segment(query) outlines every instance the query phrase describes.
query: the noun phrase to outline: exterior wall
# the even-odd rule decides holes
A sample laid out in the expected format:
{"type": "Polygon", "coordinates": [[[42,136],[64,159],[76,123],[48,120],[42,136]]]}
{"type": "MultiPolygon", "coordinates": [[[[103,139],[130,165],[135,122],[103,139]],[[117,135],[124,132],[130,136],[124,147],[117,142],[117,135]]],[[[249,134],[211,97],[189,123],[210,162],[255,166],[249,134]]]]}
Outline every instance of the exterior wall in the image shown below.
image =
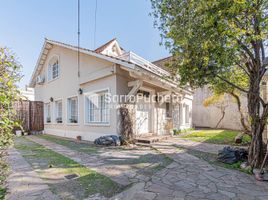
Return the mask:
{"type": "MultiPolygon", "coordinates": [[[[42,74],[46,74],[49,59],[55,55],[59,55],[60,74],[58,78],[52,81],[48,82],[46,77],[46,82],[42,85],[36,85],[35,89],[36,95],[36,100],[42,101],[45,103],[49,103],[51,96],[54,100],[52,107],[52,123],[45,124],[45,133],[74,138],[79,135],[82,136],[82,140],[93,140],[101,135],[110,134],[117,134],[116,125],[116,110],[110,110],[110,125],[89,125],[85,124],[84,119],[85,111],[84,113],[85,105],[85,94],[88,92],[105,89],[109,89],[112,94],[116,94],[116,76],[113,75],[81,85],[79,85],[79,79],[77,75],[77,53],[68,49],[55,46],[49,51],[48,58],[41,73],[42,74]],[[67,124],[67,98],[71,97],[73,96],[78,96],[78,114],[79,118],[77,124],[67,124]],[[63,124],[56,124],[54,114],[55,109],[54,101],[61,99],[63,104],[62,110],[63,114],[63,124]],[[83,89],[83,95],[78,94],[79,87],[83,89]]],[[[87,55],[81,54],[81,64],[80,68],[81,72],[81,77],[94,72],[101,70],[106,67],[110,67],[114,64],[87,55]]]]}
{"type": "MultiPolygon", "coordinates": [[[[169,122],[173,123],[173,127],[177,129],[186,129],[192,127],[192,96],[186,95],[184,99],[181,101],[180,105],[172,105],[172,118],[166,118],[166,104],[164,103],[160,104],[160,103],[151,104],[150,107],[152,114],[151,119],[152,117],[151,129],[150,133],[160,135],[170,134],[170,131],[166,127],[169,122]],[[189,123],[185,123],[185,109],[184,105],[189,105],[189,123]],[[182,109],[178,108],[181,107],[182,109]]],[[[124,94],[128,94],[131,89],[128,85],[128,81],[133,81],[134,79],[130,77],[126,71],[122,70],[117,70],[116,83],[117,87],[117,94],[119,95],[124,94]]],[[[136,127],[136,112],[138,108],[138,104],[133,104],[135,105],[129,106],[132,110],[133,119],[134,133],[138,134],[135,125],[136,127]]],[[[155,92],[155,94],[159,92],[167,91],[162,88],[154,86],[144,82],[143,86],[148,89],[155,92]]],[[[119,112],[117,117],[118,133],[119,131],[120,123],[119,112]]]]}
{"type": "MultiPolygon", "coordinates": [[[[51,118],[52,123],[45,123],[45,133],[66,137],[76,138],[77,136],[81,136],[83,140],[92,140],[103,135],[119,134],[120,117],[118,111],[118,104],[111,105],[110,114],[110,123],[106,125],[96,124],[94,125],[85,123],[85,97],[88,93],[100,91],[106,89],[113,95],[127,95],[131,89],[128,85],[128,81],[136,80],[129,75],[129,72],[123,70],[117,65],[88,55],[82,54],[80,56],[80,78],[78,77],[77,60],[77,52],[61,47],[54,45],[52,49],[50,49],[42,70],[39,75],[46,75],[45,83],[35,86],[35,97],[37,101],[42,101],[45,103],[50,103],[52,107],[51,118]],[[78,96],[78,124],[71,124],[67,122],[67,98],[78,96]],[[47,79],[47,71],[49,59],[56,55],[59,57],[60,74],[58,78],[48,82],[47,79]],[[60,124],[56,123],[55,110],[55,101],[62,100],[62,113],[63,123],[60,124]],[[83,89],[83,94],[78,93],[79,88],[83,89]],[[97,79],[90,81],[84,81],[92,79],[93,76],[97,79]],[[51,97],[53,98],[53,102],[49,102],[51,97]],[[101,72],[105,72],[105,77],[101,72]],[[100,74],[104,76],[100,78],[100,74]]],[[[151,128],[151,133],[161,135],[169,133],[169,130],[166,129],[166,124],[171,120],[177,129],[182,129],[191,127],[191,114],[192,102],[191,98],[186,98],[180,103],[189,105],[190,116],[190,120],[188,124],[185,124],[185,121],[178,121],[185,116],[184,109],[180,110],[172,119],[166,119],[166,110],[165,103],[163,104],[156,103],[152,105],[151,128]]],[[[164,91],[165,89],[151,85],[147,82],[144,86],[154,91],[155,93],[164,91]]]]}
{"type": "Polygon", "coordinates": [[[183,98],[180,104],[175,104],[173,110],[173,124],[174,128],[181,130],[185,129],[192,128],[193,122],[193,107],[192,103],[193,101],[193,97],[188,95],[184,98],[183,98]],[[185,118],[186,112],[185,105],[188,105],[189,107],[189,122],[187,123],[185,118]]]}
{"type": "MultiPolygon", "coordinates": [[[[199,88],[195,90],[193,104],[193,125],[196,127],[205,127],[216,128],[217,123],[221,117],[221,112],[219,108],[215,106],[211,106],[205,107],[203,104],[204,100],[211,96],[212,94],[207,87],[203,87],[205,88],[199,88]]],[[[232,97],[228,96],[225,101],[226,107],[225,112],[225,116],[222,121],[219,125],[218,128],[237,130],[241,130],[242,128],[240,120],[240,115],[236,104],[232,98],[232,97]]],[[[244,96],[243,98],[241,98],[242,103],[242,107],[246,112],[246,99],[244,96]]]]}

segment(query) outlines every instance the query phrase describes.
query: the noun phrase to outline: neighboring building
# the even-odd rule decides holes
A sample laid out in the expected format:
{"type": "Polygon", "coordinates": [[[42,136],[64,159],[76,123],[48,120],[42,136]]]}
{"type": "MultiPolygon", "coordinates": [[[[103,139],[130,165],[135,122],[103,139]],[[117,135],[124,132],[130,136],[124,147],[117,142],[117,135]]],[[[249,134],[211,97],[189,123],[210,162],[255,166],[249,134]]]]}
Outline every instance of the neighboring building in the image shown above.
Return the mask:
{"type": "Polygon", "coordinates": [[[122,104],[127,102],[133,110],[134,132],[136,136],[162,135],[169,134],[172,129],[181,129],[190,128],[192,124],[192,92],[186,89],[178,88],[176,82],[165,80],[169,72],[155,65],[132,52],[126,52],[121,48],[115,38],[93,51],[82,48],[79,49],[80,65],[78,65],[78,48],[74,46],[46,39],[45,41],[31,79],[30,86],[35,89],[35,100],[44,102],[45,133],[74,138],[81,135],[83,140],[93,140],[100,136],[114,134],[120,134],[120,115],[117,108],[122,104]],[[107,93],[113,96],[124,95],[127,97],[124,102],[107,102],[107,93]],[[139,97],[139,101],[134,103],[129,103],[132,97],[139,97]],[[148,102],[148,98],[155,94],[153,102],[148,102]],[[180,101],[170,101],[170,95],[171,95],[180,101]],[[159,96],[168,98],[164,101],[160,101],[159,96]]]}
{"type": "MultiPolygon", "coordinates": [[[[192,123],[193,127],[198,128],[216,128],[236,130],[243,130],[240,119],[240,114],[238,110],[237,104],[236,104],[234,99],[229,95],[225,95],[223,105],[213,105],[205,107],[203,102],[214,94],[210,91],[208,87],[204,86],[205,87],[199,88],[194,90],[192,106],[192,123]],[[221,107],[224,107],[224,111],[225,113],[224,117],[217,127],[216,126],[220,119],[221,119],[222,115],[221,107]]],[[[261,95],[266,103],[268,99],[268,89],[267,85],[268,79],[268,74],[265,74],[261,87],[261,95]]],[[[172,61],[172,56],[165,58],[152,62],[156,65],[168,71],[167,64],[172,61]]],[[[241,102],[242,111],[246,117],[247,109],[247,98],[245,95],[241,94],[240,98],[241,102]]],[[[264,141],[267,141],[268,132],[267,127],[263,134],[264,141]]]]}
{"type": "Polygon", "coordinates": [[[34,89],[27,86],[25,86],[25,90],[21,89],[19,90],[21,98],[24,100],[28,100],[33,101],[35,100],[34,91],[34,89]]]}

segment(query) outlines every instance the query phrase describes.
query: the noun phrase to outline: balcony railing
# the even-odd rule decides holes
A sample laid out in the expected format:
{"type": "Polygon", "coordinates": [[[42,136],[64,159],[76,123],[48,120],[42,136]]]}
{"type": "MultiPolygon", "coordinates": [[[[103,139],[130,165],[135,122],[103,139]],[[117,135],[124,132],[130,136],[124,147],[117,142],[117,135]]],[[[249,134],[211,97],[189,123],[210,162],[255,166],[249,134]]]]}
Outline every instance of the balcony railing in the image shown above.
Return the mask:
{"type": "Polygon", "coordinates": [[[170,76],[170,73],[163,69],[157,66],[143,58],[134,53],[130,51],[131,52],[127,52],[117,57],[119,58],[133,63],[155,74],[162,76],[170,76]]]}

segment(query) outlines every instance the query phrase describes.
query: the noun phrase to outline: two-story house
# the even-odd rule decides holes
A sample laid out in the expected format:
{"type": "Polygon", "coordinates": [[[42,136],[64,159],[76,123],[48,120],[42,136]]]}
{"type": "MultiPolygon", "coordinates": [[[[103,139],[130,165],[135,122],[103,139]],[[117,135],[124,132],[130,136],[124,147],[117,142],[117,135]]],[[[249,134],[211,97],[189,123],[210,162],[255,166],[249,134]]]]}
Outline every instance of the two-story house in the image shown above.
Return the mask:
{"type": "Polygon", "coordinates": [[[75,138],[80,135],[83,140],[93,140],[100,136],[113,134],[120,135],[120,114],[117,109],[123,104],[131,104],[133,109],[133,129],[135,136],[158,135],[169,134],[173,128],[182,129],[191,127],[192,121],[192,91],[178,87],[176,82],[169,79],[169,72],[155,65],[132,52],[127,52],[121,48],[116,39],[110,41],[95,50],[90,50],[51,40],[45,39],[44,43],[30,82],[30,86],[35,88],[35,100],[44,102],[44,113],[45,133],[66,137],[75,138]],[[176,97],[176,101],[170,100],[176,97]],[[122,96],[121,100],[117,99],[122,96]]]}

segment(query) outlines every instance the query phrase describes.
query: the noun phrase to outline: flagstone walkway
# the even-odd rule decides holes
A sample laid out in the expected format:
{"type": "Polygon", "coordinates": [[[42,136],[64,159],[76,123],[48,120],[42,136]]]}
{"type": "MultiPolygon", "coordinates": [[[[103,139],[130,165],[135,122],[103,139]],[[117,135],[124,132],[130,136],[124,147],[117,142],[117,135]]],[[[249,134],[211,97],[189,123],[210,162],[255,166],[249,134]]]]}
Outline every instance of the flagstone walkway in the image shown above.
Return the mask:
{"type": "Polygon", "coordinates": [[[18,151],[14,149],[9,149],[9,155],[7,161],[11,167],[11,171],[9,177],[8,175],[7,182],[8,192],[5,199],[8,200],[58,200],[59,198],[52,193],[49,188],[38,175],[32,168],[28,162],[24,159],[18,151]]]}
{"type": "Polygon", "coordinates": [[[154,166],[161,159],[158,152],[154,151],[149,147],[141,147],[138,149],[124,150],[110,149],[103,153],[97,155],[84,153],[79,151],[73,150],[65,146],[54,143],[44,139],[33,136],[28,136],[27,138],[56,152],[70,158],[78,163],[96,171],[99,173],[109,177],[114,181],[122,185],[126,186],[130,184],[139,182],[149,180],[149,178],[146,174],[145,169],[148,168],[147,171],[150,171],[150,167],[154,166]],[[147,156],[151,156],[155,159],[155,163],[149,162],[152,160],[147,160],[147,156]],[[142,163],[135,163],[135,160],[137,160],[141,157],[143,158],[142,163]]]}
{"type": "MultiPolygon", "coordinates": [[[[230,199],[234,200],[238,199],[245,200],[268,200],[268,183],[262,182],[257,182],[254,177],[238,171],[227,169],[212,165],[189,154],[185,151],[175,147],[169,142],[162,142],[151,145],[156,149],[172,158],[175,161],[169,165],[164,169],[160,170],[150,177],[136,178],[134,174],[133,175],[136,180],[132,187],[110,199],[117,200],[124,199],[133,200],[164,200],[175,199],[180,200],[197,199],[195,200],[210,199],[221,200],[230,199]]],[[[35,137],[30,137],[30,139],[55,151],[73,159],[78,162],[90,167],[103,174],[108,175],[103,169],[98,169],[99,163],[102,162],[102,159],[97,160],[89,155],[74,151],[60,145],[35,137]]]]}

